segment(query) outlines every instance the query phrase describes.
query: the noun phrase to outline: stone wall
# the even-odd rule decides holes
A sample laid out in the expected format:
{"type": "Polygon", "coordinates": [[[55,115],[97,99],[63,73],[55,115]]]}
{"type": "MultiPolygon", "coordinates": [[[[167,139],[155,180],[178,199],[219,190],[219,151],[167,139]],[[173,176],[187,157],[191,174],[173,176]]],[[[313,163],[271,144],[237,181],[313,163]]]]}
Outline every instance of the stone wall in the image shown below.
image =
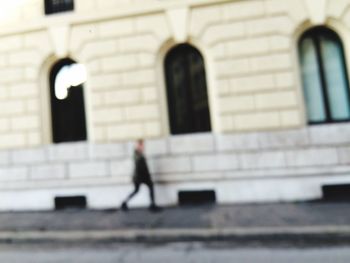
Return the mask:
{"type": "MultiPolygon", "coordinates": [[[[220,203],[235,202],[290,201],[321,198],[321,184],[342,183],[350,183],[350,124],[340,124],[332,126],[322,126],[284,131],[227,135],[213,134],[201,134],[163,138],[146,142],[148,162],[156,184],[157,198],[161,204],[172,205],[177,203],[177,193],[181,190],[200,190],[207,189],[214,190],[220,203]]],[[[1,151],[0,156],[0,196],[5,196],[0,203],[0,210],[12,206],[21,209],[52,209],[54,196],[84,195],[88,197],[88,206],[95,208],[108,208],[118,206],[127,193],[132,190],[131,179],[133,168],[132,158],[133,142],[114,144],[73,143],[21,150],[1,151]],[[40,197],[41,201],[27,204],[28,199],[40,197]],[[29,194],[24,200],[20,199],[24,194],[29,194]],[[11,195],[11,199],[5,195],[11,195]],[[28,193],[33,193],[33,197],[28,193]]],[[[132,205],[147,205],[147,192],[143,192],[132,205]]]]}
{"type": "MultiPolygon", "coordinates": [[[[163,204],[177,203],[177,191],[185,189],[212,189],[216,191],[219,202],[284,201],[311,199],[321,197],[320,186],[325,183],[349,182],[349,124],[307,126],[306,122],[297,51],[298,38],[307,29],[320,25],[329,27],[339,35],[343,42],[348,66],[350,61],[349,36],[350,0],[217,0],[117,0],[75,0],[75,11],[47,16],[43,14],[43,1],[39,0],[17,1],[6,14],[0,11],[0,149],[0,209],[52,209],[54,196],[83,194],[88,197],[89,206],[95,208],[115,207],[130,190],[132,140],[141,137],[146,138],[150,167],[158,184],[157,194],[163,204]],[[165,55],[171,48],[180,43],[189,43],[201,52],[205,61],[213,133],[178,136],[170,136],[163,63],[165,55]],[[88,79],[84,86],[88,133],[87,142],[52,145],[48,78],[51,67],[60,59],[69,57],[87,66],[88,79]]],[[[134,200],[134,205],[146,204],[144,192],[134,200]]]]}
{"type": "Polygon", "coordinates": [[[0,117],[0,148],[8,148],[29,147],[42,143],[42,132],[41,127],[42,123],[41,114],[41,99],[42,95],[40,91],[39,76],[41,65],[46,57],[52,49],[50,47],[50,41],[46,32],[40,31],[33,33],[28,33],[0,37],[0,102],[1,106],[0,117]]]}
{"type": "Polygon", "coordinates": [[[89,141],[102,143],[117,142],[141,137],[160,138],[169,134],[169,128],[164,80],[163,61],[166,52],[179,43],[189,42],[201,51],[206,64],[209,100],[213,131],[219,133],[245,132],[299,128],[305,126],[305,117],[303,97],[301,90],[296,44],[300,34],[309,27],[321,24],[331,27],[340,35],[346,48],[348,39],[347,26],[349,0],[315,2],[311,0],[263,0],[213,1],[204,0],[170,1],[150,0],[137,3],[131,1],[75,1],[75,11],[47,16],[43,16],[43,0],[22,1],[7,15],[13,18],[8,21],[2,16],[0,39],[0,101],[2,108],[0,115],[0,148],[16,148],[36,146],[51,143],[50,106],[48,92],[48,74],[53,64],[60,59],[68,56],[87,66],[88,80],[85,86],[85,94],[89,141]]]}

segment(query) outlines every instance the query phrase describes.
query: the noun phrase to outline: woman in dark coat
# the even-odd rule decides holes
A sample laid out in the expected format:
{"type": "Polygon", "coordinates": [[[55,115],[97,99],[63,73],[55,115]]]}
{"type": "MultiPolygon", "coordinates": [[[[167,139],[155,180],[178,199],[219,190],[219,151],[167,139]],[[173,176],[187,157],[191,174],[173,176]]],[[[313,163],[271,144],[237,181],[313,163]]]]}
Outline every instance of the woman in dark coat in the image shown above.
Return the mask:
{"type": "Polygon", "coordinates": [[[144,143],[142,139],[141,139],[137,141],[137,145],[135,150],[134,153],[134,164],[135,164],[133,176],[134,191],[129,195],[123,203],[122,202],[121,208],[123,211],[127,211],[128,209],[127,203],[139,190],[141,184],[145,184],[149,189],[151,205],[149,206],[150,210],[155,211],[159,210],[159,207],[155,204],[154,189],[153,183],[151,177],[144,154],[144,143]]]}

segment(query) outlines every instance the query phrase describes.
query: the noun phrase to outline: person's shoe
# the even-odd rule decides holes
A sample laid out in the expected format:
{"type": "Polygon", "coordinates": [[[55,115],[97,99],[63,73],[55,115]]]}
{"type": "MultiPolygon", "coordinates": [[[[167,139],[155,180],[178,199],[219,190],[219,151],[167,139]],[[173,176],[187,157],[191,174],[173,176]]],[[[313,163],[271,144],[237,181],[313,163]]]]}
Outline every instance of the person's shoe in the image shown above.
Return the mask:
{"type": "Polygon", "coordinates": [[[154,204],[152,204],[149,208],[150,211],[153,212],[158,212],[162,211],[162,208],[154,204]]]}
{"type": "Polygon", "coordinates": [[[123,202],[121,206],[121,210],[124,211],[128,211],[128,207],[126,202],[123,202]]]}

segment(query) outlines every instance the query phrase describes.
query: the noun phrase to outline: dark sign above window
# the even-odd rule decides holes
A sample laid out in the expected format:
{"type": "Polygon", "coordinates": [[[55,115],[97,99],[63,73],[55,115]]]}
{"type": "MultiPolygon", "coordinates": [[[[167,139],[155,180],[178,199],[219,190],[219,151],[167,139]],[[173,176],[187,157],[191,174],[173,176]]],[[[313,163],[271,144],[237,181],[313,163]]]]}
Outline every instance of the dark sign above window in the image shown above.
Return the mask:
{"type": "Polygon", "coordinates": [[[62,12],[70,11],[74,9],[74,0],[45,0],[45,14],[50,14],[62,12]]]}

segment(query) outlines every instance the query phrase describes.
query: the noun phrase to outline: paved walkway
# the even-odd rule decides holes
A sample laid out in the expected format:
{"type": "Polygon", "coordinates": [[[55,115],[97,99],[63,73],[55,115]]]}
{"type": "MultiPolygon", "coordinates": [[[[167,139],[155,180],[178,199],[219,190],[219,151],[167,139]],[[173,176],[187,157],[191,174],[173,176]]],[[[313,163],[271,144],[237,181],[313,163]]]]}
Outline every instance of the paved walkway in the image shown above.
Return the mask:
{"type": "Polygon", "coordinates": [[[15,239],[55,239],[55,237],[63,239],[120,239],[125,240],[160,239],[190,239],[255,236],[318,235],[346,236],[350,238],[350,203],[282,203],[276,204],[219,205],[190,207],[178,207],[164,208],[162,212],[152,213],[146,209],[132,209],[126,212],[118,210],[103,211],[79,210],[37,212],[0,212],[0,240],[15,239]]]}

